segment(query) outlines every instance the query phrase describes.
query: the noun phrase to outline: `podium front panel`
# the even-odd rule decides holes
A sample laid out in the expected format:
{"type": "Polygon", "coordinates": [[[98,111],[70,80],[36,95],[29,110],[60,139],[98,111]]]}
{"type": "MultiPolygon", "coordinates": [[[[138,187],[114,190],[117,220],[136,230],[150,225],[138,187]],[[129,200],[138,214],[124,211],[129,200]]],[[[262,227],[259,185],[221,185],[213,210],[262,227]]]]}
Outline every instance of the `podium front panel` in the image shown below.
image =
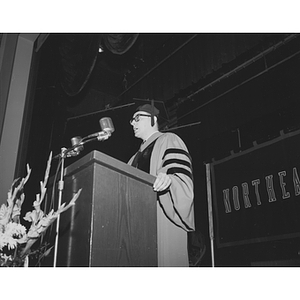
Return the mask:
{"type": "Polygon", "coordinates": [[[102,164],[101,161],[93,160],[78,169],[74,172],[65,176],[65,186],[63,196],[64,201],[69,201],[75,192],[82,188],[82,192],[75,205],[61,216],[57,265],[64,266],[157,266],[157,225],[156,194],[153,190],[151,183],[140,179],[144,176],[143,172],[121,164],[116,167],[114,159],[108,164],[102,164]]]}

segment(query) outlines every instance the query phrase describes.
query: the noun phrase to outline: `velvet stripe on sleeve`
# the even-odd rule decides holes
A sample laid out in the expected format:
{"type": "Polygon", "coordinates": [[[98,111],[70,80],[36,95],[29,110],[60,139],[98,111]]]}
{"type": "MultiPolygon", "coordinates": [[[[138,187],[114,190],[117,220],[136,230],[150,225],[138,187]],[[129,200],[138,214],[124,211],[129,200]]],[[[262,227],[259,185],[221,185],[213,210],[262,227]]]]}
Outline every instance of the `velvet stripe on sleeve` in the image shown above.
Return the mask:
{"type": "Polygon", "coordinates": [[[172,182],[168,191],[159,195],[159,200],[164,212],[169,220],[186,231],[190,231],[194,230],[194,215],[193,196],[194,198],[193,186],[192,163],[190,155],[186,146],[182,140],[176,135],[172,133],[165,133],[156,141],[153,157],[152,167],[153,175],[157,176],[159,172],[170,174],[172,182]]]}

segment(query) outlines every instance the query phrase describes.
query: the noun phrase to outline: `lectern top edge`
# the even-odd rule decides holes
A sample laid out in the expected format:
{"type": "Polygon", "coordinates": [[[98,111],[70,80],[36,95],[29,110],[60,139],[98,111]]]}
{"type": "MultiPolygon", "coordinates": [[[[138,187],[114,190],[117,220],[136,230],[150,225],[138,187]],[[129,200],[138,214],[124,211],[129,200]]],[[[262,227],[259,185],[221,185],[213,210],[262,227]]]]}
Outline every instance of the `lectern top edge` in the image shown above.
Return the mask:
{"type": "Polygon", "coordinates": [[[127,176],[132,177],[151,185],[155,182],[155,177],[147,173],[133,167],[121,161],[116,159],[96,150],[94,150],[84,156],[65,169],[65,176],[69,176],[81,169],[94,162],[115,170],[127,176]]]}

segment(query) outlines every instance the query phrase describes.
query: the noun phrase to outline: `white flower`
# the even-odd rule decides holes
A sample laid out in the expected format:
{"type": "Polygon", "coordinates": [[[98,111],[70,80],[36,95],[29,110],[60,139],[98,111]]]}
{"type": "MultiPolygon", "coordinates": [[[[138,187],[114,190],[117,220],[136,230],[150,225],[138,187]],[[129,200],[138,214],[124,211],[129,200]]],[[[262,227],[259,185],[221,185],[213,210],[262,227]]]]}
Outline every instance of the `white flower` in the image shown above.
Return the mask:
{"type": "Polygon", "coordinates": [[[8,249],[14,249],[17,245],[18,243],[22,243],[26,242],[27,239],[26,228],[22,225],[18,223],[13,222],[9,222],[5,227],[4,225],[4,231],[0,233],[0,249],[7,245],[8,249]]]}
{"type": "Polygon", "coordinates": [[[2,266],[6,264],[7,262],[12,260],[12,256],[10,255],[8,256],[4,253],[0,253],[0,266],[2,266]]]}
{"type": "MultiPolygon", "coordinates": [[[[21,208],[25,198],[23,191],[23,188],[28,179],[31,172],[29,165],[27,165],[27,174],[25,178],[17,179],[13,182],[12,186],[8,193],[7,204],[2,204],[0,207],[0,266],[18,266],[23,263],[24,259],[28,261],[28,256],[35,252],[30,252],[33,245],[38,239],[57,218],[60,214],[74,205],[81,192],[81,189],[76,193],[68,204],[64,203],[55,211],[53,209],[46,215],[41,208],[41,206],[47,190],[46,187],[50,169],[50,165],[52,157],[52,152],[49,157],[45,174],[44,181],[40,183],[41,193],[36,195],[36,200],[33,204],[34,209],[31,212],[27,212],[24,219],[32,224],[28,231],[20,222],[21,208]],[[11,256],[12,250],[15,249],[13,257],[11,256]],[[18,244],[23,244],[19,246],[18,244]]],[[[52,248],[44,250],[42,255],[45,256],[52,248]]]]}
{"type": "Polygon", "coordinates": [[[0,232],[0,249],[1,251],[3,247],[7,245],[7,241],[6,237],[4,233],[0,232]]]}
{"type": "Polygon", "coordinates": [[[8,209],[6,205],[4,204],[2,204],[0,208],[0,225],[5,225],[8,221],[8,209]]]}
{"type": "Polygon", "coordinates": [[[19,223],[11,222],[6,225],[6,231],[5,229],[6,234],[10,234],[12,236],[17,236],[19,238],[24,236],[25,234],[26,236],[26,230],[25,226],[24,226],[19,223]]]}

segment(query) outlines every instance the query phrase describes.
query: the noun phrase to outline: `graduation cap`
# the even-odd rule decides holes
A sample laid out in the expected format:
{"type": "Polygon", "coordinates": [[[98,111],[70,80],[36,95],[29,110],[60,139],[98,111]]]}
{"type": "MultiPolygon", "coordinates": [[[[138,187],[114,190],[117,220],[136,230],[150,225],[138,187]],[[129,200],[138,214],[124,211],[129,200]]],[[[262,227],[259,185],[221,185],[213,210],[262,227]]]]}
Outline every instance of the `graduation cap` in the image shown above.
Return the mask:
{"type": "Polygon", "coordinates": [[[163,101],[158,101],[146,99],[139,99],[135,98],[132,100],[139,101],[139,106],[137,107],[136,112],[139,111],[143,111],[148,113],[151,114],[151,126],[154,126],[154,116],[158,117],[158,116],[166,121],[168,120],[167,112],[163,101]],[[145,104],[141,104],[141,102],[143,103],[145,104]],[[146,105],[145,103],[146,101],[146,105]]]}

